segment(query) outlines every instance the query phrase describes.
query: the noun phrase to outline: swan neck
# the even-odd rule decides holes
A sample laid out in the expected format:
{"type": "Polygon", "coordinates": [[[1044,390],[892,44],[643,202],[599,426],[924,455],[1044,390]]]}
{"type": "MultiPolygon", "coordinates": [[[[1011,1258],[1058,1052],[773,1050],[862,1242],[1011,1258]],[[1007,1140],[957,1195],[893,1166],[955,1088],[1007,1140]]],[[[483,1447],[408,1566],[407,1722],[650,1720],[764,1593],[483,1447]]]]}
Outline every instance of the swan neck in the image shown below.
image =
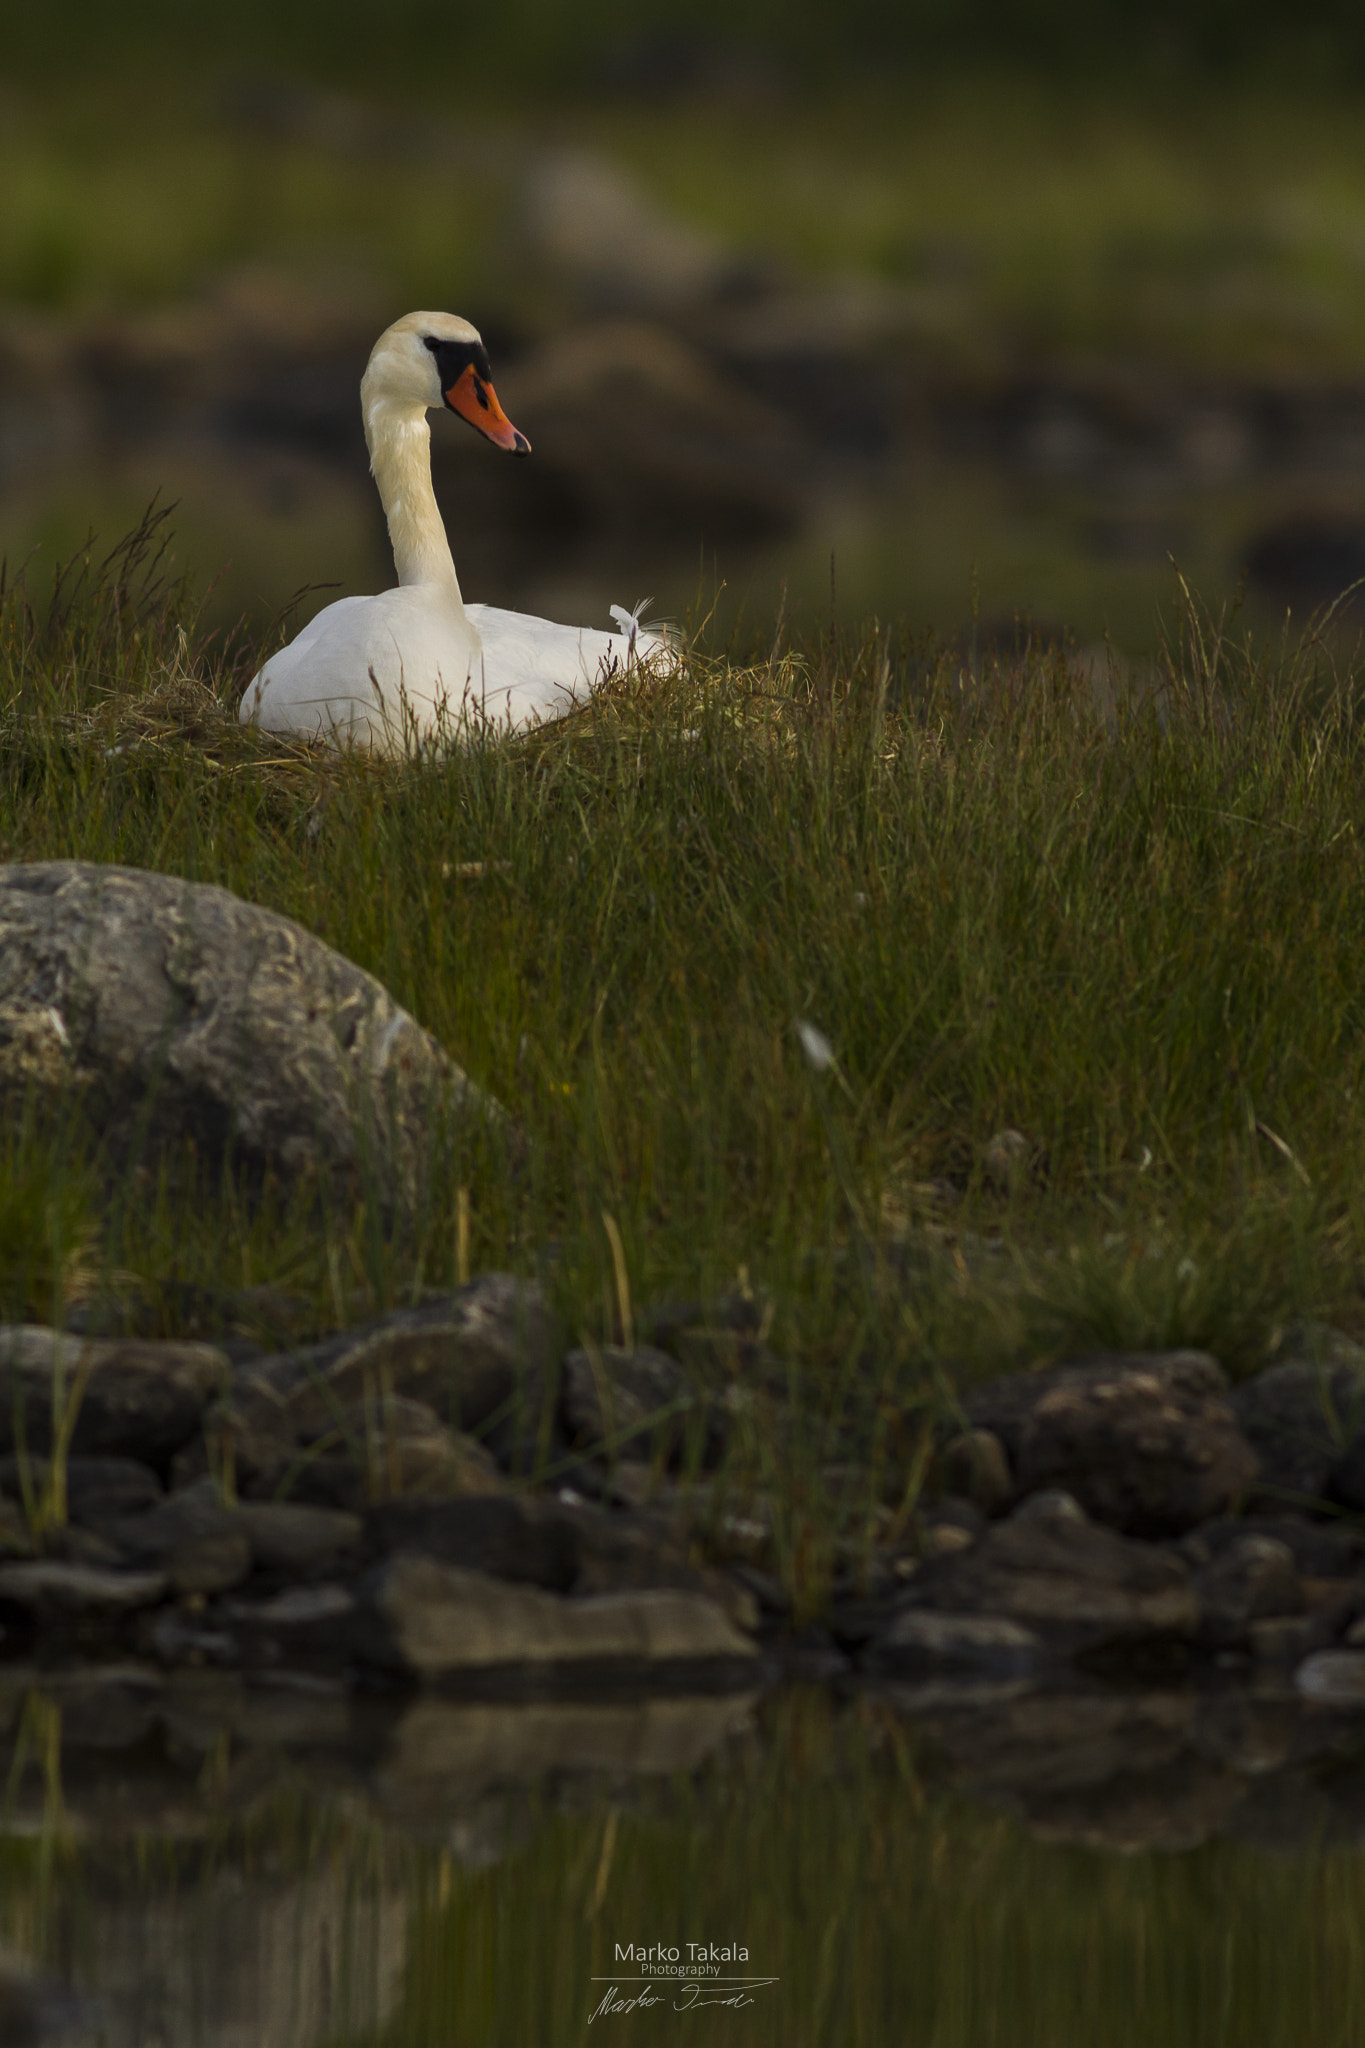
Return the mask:
{"type": "Polygon", "coordinates": [[[460,593],[449,545],[431,482],[430,432],[424,408],[371,399],[362,385],[362,407],[371,467],[385,513],[399,585],[434,584],[447,586],[459,603],[460,593]]]}

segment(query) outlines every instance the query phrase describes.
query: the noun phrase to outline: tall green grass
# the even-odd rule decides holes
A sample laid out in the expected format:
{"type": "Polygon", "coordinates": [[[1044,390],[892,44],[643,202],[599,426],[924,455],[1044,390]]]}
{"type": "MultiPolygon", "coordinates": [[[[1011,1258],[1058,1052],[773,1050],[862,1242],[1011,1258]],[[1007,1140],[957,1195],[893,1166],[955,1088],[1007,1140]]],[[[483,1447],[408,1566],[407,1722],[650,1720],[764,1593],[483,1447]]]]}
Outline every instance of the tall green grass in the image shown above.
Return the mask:
{"type": "Polygon", "coordinates": [[[155,530],[70,580],[50,617],[35,618],[12,588],[0,624],[0,850],[7,861],[71,858],[145,866],[223,885],[297,919],[381,979],[523,1125],[528,1147],[519,1175],[493,1154],[447,1161],[413,1216],[388,1222],[375,1205],[328,1219],[278,1193],[255,1205],[229,1182],[207,1205],[185,1205],[161,1170],[102,1184],[86,1156],[30,1127],[6,1137],[10,1180],[47,1193],[1,1204],[7,1313],[47,1313],[62,1288],[139,1290],[151,1327],[186,1327],[226,1290],[267,1285],[293,1298],[296,1327],[319,1327],[458,1276],[460,1185],[466,1186],[471,1264],[543,1272],[572,1334],[618,1330],[617,1226],[632,1302],[746,1287],[773,1303],[768,1339],[798,1406],[812,1490],[822,1461],[880,1453],[910,1412],[980,1371],[1089,1344],[1207,1343],[1235,1373],[1256,1365],[1296,1313],[1360,1323],[1365,855],[1361,840],[1362,725],[1353,675],[1313,639],[1265,657],[1190,606],[1187,635],[1160,670],[1098,689],[1062,649],[978,673],[885,627],[827,631],[800,644],[694,652],[674,680],[617,682],[571,721],[517,741],[394,766],[287,746],[236,726],[234,700],[259,651],[200,639],[189,597],[154,571],[155,530]],[[983,1171],[983,1147],[1004,1126],[1027,1138],[1028,1169],[1005,1189],[983,1171]],[[820,1072],[803,1053],[799,1022],[826,1035],[836,1064],[820,1072]]]}

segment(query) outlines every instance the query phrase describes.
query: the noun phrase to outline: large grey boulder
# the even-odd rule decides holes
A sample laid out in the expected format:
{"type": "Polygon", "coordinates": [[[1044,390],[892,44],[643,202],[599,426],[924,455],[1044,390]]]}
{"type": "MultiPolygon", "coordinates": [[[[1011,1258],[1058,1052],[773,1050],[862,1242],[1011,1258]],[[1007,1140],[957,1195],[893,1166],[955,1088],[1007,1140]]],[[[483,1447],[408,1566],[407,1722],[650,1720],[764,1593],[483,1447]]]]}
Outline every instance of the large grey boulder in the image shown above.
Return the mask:
{"type": "Polygon", "coordinates": [[[396,1004],[382,985],[291,920],[209,885],[128,868],[72,861],[0,867],[0,1098],[81,1096],[97,1128],[123,1153],[191,1142],[210,1166],[225,1156],[288,1180],[317,1175],[348,1188],[369,1184],[390,1197],[411,1186],[436,1115],[459,1106],[498,1115],[432,1037],[396,1004]]]}

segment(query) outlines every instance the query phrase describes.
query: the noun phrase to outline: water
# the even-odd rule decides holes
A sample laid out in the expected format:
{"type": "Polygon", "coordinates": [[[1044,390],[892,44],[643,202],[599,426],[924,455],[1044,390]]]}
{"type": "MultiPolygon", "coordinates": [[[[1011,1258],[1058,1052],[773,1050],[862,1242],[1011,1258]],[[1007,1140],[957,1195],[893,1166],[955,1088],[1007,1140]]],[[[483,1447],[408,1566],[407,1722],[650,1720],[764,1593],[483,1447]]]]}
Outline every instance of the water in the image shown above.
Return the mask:
{"type": "Polygon", "coordinates": [[[245,1687],[232,1675],[125,1668],[96,1679],[4,1674],[6,1820],[0,1844],[0,1932],[11,1958],[41,1971],[48,2012],[82,2048],[520,2048],[606,2040],[947,2048],[1199,2048],[1219,2042],[1275,2048],[1357,2040],[1365,2008],[1365,1746],[1357,1722],[1300,1705],[1283,1685],[1207,1692],[1180,1687],[834,1693],[816,1688],[683,1701],[465,1704],[424,1698],[359,1702],[309,1686],[245,1687]],[[639,1951],[679,1952],[673,1974],[643,1982],[639,1951]],[[682,1977],[715,1948],[714,1976],[682,1977]]]}

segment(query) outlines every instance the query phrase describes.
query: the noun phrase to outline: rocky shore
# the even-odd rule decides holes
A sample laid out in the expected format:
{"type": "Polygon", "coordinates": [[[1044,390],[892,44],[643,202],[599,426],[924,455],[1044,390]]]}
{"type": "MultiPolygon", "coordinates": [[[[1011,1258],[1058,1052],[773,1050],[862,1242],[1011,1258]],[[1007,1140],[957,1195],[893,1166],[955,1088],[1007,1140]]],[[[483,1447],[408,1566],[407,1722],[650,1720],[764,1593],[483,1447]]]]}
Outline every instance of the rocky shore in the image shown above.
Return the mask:
{"type": "MultiPolygon", "coordinates": [[[[208,1668],[269,1677],[297,1670],[350,1686],[405,1684],[466,1692],[683,1691],[767,1684],[787,1670],[822,1677],[1033,1679],[1123,1670],[1287,1676],[1308,1699],[1365,1706],[1365,1498],[1365,1354],[1330,1331],[1304,1331],[1280,1363],[1234,1389],[1208,1353],[1103,1355],[994,1382],[965,1396],[967,1430],[940,1439],[927,1487],[910,1513],[881,1512],[871,1556],[837,1567],[822,1614],[798,1627],[778,1570],[778,1503],[732,1452],[753,1395],[733,1379],[720,1390],[694,1362],[723,1345],[757,1349],[750,1303],[674,1304],[649,1319],[658,1344],[562,1350],[536,1283],[487,1273],[466,1287],[301,1349],[270,1353],[242,1340],[172,1343],[32,1328],[0,1330],[0,1656],[56,1662],[137,1655],[161,1669],[208,1668]],[[51,1459],[52,1382],[84,1389],[67,1457],[51,1459]]],[[[823,1473],[832,1499],[848,1474],[823,1473]]]]}
{"type": "MultiPolygon", "coordinates": [[[[1365,1350],[1325,1328],[1291,1332],[1271,1368],[1233,1388],[1216,1357],[1200,1351],[1091,1355],[973,1387],[945,1404],[929,1440],[920,1412],[890,1418],[891,1463],[873,1476],[852,1439],[843,1461],[803,1475],[827,1553],[819,1569],[795,1568],[785,1494],[794,1425],[787,1365],[770,1351],[762,1305],[747,1295],[645,1307],[627,1344],[569,1345],[535,1280],[486,1272],[469,1284],[300,1347],[284,1302],[269,1344],[270,1301],[225,1293],[198,1308],[196,1341],[152,1341],[117,1297],[74,1304],[63,1327],[0,1327],[0,1661],[143,1657],[155,1668],[324,1676],[328,1683],[524,1693],[613,1689],[656,1694],[763,1685],[780,1675],[1038,1682],[1064,1672],[1144,1669],[1283,1674],[1310,1699],[1365,1704],[1365,1350]]],[[[129,869],[60,862],[0,868],[0,1099],[78,1104],[99,1129],[175,1156],[188,1133],[194,1164],[401,1204],[423,1169],[442,1105],[516,1148],[515,1124],[374,981],[290,921],[217,889],[129,869]]]]}

